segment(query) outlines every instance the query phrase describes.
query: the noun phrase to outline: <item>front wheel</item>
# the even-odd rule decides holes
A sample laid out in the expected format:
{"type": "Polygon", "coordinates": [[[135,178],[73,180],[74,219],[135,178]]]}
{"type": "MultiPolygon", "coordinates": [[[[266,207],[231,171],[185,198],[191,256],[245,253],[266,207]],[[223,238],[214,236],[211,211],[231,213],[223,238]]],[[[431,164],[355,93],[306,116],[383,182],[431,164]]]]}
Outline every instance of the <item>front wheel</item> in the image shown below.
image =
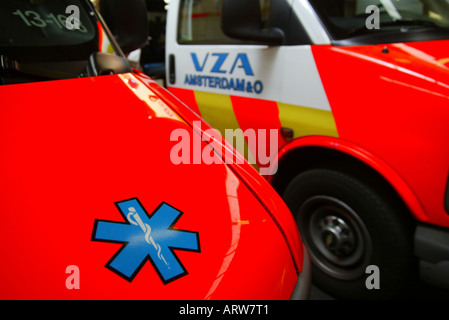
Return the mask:
{"type": "Polygon", "coordinates": [[[372,186],[360,178],[340,170],[322,168],[309,170],[300,174],[290,183],[285,192],[284,199],[294,215],[300,231],[302,239],[309,251],[313,266],[312,275],[314,284],[335,297],[349,299],[376,298],[391,298],[396,296],[406,287],[413,268],[413,245],[411,228],[403,207],[381,188],[372,186]],[[372,278],[368,279],[370,275],[367,270],[370,265],[376,266],[379,273],[372,278]]]}

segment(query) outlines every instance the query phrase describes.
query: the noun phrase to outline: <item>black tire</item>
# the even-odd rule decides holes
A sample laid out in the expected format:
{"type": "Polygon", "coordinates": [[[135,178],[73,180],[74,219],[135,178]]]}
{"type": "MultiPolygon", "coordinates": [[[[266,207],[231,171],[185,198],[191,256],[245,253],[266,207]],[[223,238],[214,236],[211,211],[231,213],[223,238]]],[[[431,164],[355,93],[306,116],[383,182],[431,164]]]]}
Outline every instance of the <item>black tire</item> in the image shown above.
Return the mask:
{"type": "Polygon", "coordinates": [[[414,270],[413,245],[413,227],[403,205],[382,188],[372,186],[373,180],[368,183],[361,179],[361,175],[346,173],[342,170],[319,168],[306,171],[298,175],[289,185],[284,194],[284,199],[295,218],[303,240],[311,255],[313,283],[337,299],[384,299],[397,297],[406,287],[414,270]],[[373,288],[368,289],[366,283],[371,274],[366,272],[369,265],[377,266],[379,271],[380,289],[373,288]]]}

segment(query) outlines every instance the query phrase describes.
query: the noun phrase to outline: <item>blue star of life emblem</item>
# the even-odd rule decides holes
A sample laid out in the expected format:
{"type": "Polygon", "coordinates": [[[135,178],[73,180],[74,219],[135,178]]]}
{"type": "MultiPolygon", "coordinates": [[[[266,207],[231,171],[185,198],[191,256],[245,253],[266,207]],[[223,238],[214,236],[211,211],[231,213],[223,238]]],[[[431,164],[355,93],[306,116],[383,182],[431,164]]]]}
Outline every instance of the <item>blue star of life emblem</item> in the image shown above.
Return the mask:
{"type": "Polygon", "coordinates": [[[119,243],[123,244],[119,251],[105,264],[107,268],[129,281],[133,280],[148,259],[155,269],[164,284],[168,283],[187,275],[187,271],[173,251],[178,250],[200,252],[199,234],[197,232],[174,229],[174,226],[183,213],[163,201],[150,216],[137,198],[134,198],[114,203],[126,222],[118,222],[99,220],[95,220],[92,237],[92,241],[119,243]]]}

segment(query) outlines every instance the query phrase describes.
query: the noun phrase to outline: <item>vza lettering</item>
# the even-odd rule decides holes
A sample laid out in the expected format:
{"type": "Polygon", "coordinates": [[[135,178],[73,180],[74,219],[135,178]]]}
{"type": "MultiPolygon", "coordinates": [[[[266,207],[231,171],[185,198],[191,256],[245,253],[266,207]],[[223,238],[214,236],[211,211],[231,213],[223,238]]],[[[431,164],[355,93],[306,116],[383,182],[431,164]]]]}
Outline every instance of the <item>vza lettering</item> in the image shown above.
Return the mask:
{"type": "Polygon", "coordinates": [[[196,53],[191,53],[191,58],[194,68],[199,74],[186,74],[184,84],[202,87],[237,91],[241,92],[261,94],[263,91],[263,83],[259,80],[248,79],[248,77],[255,77],[254,73],[247,55],[243,52],[231,57],[229,53],[207,53],[201,56],[196,53]],[[236,78],[237,74],[246,78],[236,78]],[[201,73],[208,73],[213,75],[204,75],[201,73]]]}

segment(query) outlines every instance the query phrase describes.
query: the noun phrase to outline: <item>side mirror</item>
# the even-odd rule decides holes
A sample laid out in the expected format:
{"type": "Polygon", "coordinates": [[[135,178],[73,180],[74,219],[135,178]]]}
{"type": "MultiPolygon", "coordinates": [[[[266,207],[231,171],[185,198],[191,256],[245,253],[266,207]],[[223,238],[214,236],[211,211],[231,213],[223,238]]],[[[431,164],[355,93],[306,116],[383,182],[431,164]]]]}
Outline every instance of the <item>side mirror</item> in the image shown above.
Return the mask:
{"type": "Polygon", "coordinates": [[[278,28],[262,28],[261,11],[259,0],[223,0],[221,16],[221,27],[224,34],[230,37],[242,40],[253,41],[260,44],[273,45],[281,45],[284,40],[284,32],[278,28]]]}
{"type": "Polygon", "coordinates": [[[125,54],[126,56],[131,52],[147,45],[149,36],[148,29],[148,25],[147,10],[145,0],[100,0],[99,2],[100,12],[111,32],[125,54]]]}
{"type": "Polygon", "coordinates": [[[99,76],[115,74],[131,73],[133,71],[129,64],[127,60],[121,57],[111,54],[98,52],[90,55],[89,62],[87,68],[87,76],[91,77],[95,76],[99,76]]]}

